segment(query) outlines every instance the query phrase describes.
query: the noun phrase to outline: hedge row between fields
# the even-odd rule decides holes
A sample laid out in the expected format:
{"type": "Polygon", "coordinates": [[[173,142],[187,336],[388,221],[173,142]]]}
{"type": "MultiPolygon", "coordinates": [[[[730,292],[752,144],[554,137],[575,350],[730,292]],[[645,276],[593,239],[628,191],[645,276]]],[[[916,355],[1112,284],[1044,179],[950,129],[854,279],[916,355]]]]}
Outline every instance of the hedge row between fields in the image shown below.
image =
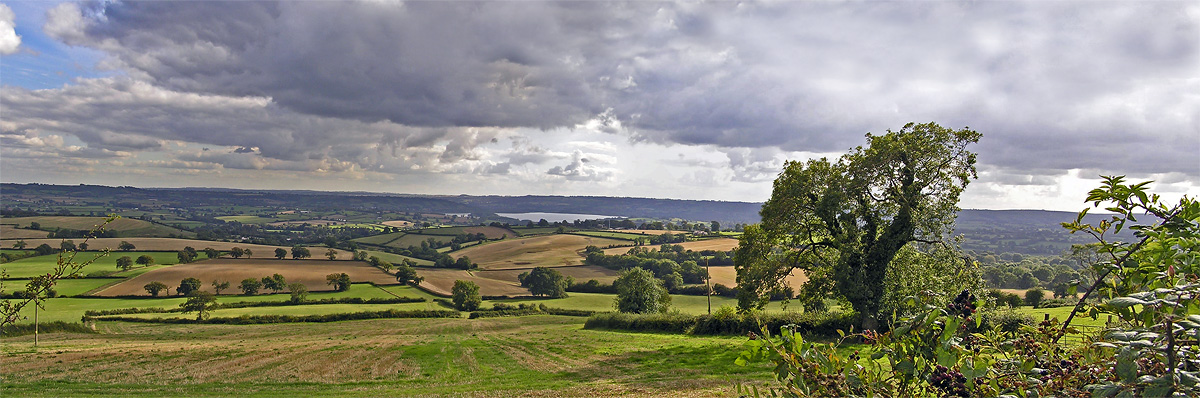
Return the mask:
{"type": "Polygon", "coordinates": [[[784,325],[796,325],[798,331],[806,335],[837,336],[839,330],[848,332],[860,324],[860,318],[857,313],[830,312],[818,312],[814,313],[779,313],[736,315],[700,315],[696,316],[676,313],[657,314],[602,313],[591,316],[585,324],[584,329],[604,329],[647,332],[661,332],[700,335],[735,335],[761,332],[764,326],[774,334],[784,325]]]}
{"type": "Polygon", "coordinates": [[[462,316],[458,311],[438,310],[410,310],[406,311],[394,310],[385,310],[383,311],[363,312],[320,315],[245,315],[237,317],[219,318],[211,318],[203,320],[198,320],[191,318],[147,318],[125,317],[102,317],[84,316],[82,320],[86,322],[98,320],[149,323],[186,324],[232,324],[236,325],[247,324],[292,323],[317,323],[356,320],[396,318],[458,318],[462,316]]]}

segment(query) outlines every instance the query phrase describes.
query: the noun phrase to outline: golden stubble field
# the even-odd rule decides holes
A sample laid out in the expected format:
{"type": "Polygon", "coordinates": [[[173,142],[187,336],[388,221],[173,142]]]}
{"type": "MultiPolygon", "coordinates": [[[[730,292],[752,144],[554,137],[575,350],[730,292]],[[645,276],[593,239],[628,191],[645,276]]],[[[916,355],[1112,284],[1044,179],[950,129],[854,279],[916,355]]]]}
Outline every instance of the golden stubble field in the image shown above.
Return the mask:
{"type": "Polygon", "coordinates": [[[627,244],[629,242],[612,239],[562,234],[516,239],[508,239],[462,249],[453,254],[457,257],[467,256],[485,270],[532,268],[538,266],[551,267],[581,265],[584,259],[580,254],[587,245],[602,247],[627,244]]]}
{"type": "MultiPolygon", "coordinates": [[[[734,266],[724,266],[716,267],[710,267],[709,273],[711,279],[711,283],[715,284],[719,283],[728,287],[736,287],[736,271],[734,266]]],[[[803,283],[807,281],[807,277],[802,270],[794,270],[785,280],[792,288],[798,290],[803,283]]]]}
{"type": "MultiPolygon", "coordinates": [[[[710,250],[729,251],[737,247],[738,243],[738,239],[728,238],[715,238],[710,239],[672,244],[682,246],[687,250],[697,251],[710,250]]],[[[605,249],[604,253],[608,255],[621,255],[629,252],[630,247],[620,247],[618,248],[605,249]]],[[[647,245],[646,248],[653,250],[657,250],[660,245],[647,245]]]]}
{"type": "Polygon", "coordinates": [[[333,273],[348,273],[352,282],[371,282],[383,284],[395,283],[395,277],[363,262],[355,261],[251,259],[232,259],[222,258],[174,266],[153,270],[105,289],[94,295],[101,296],[148,295],[143,286],[154,281],[162,282],[173,289],[185,278],[194,277],[202,281],[203,290],[212,292],[211,282],[215,280],[231,282],[231,287],[222,293],[235,294],[240,292],[237,287],[241,280],[248,278],[260,279],[277,273],[281,275],[290,283],[300,282],[305,284],[309,291],[321,291],[332,290],[332,286],[327,285],[326,275],[333,273]]]}
{"type": "Polygon", "coordinates": [[[451,396],[491,397],[732,396],[736,382],[755,382],[768,379],[765,365],[749,369],[731,364],[744,339],[581,330],[583,318],[538,316],[477,319],[390,319],[320,323],[251,325],[175,325],[97,322],[98,334],[44,334],[39,351],[32,350],[32,335],[9,339],[0,353],[0,378],[5,379],[4,396],[73,396],[80,395],[137,396],[451,396]]]}

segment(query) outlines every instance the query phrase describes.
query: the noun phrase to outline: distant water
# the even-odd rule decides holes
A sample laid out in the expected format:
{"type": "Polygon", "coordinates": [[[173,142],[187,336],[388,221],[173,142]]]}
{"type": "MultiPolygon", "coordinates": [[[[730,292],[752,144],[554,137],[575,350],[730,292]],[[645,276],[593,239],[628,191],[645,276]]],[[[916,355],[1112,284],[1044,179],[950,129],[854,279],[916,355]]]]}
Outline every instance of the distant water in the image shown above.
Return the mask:
{"type": "Polygon", "coordinates": [[[612,218],[618,218],[615,216],[585,214],[561,213],[534,212],[529,212],[525,213],[495,213],[498,215],[504,217],[537,222],[542,219],[552,222],[583,220],[588,220],[612,218]]]}

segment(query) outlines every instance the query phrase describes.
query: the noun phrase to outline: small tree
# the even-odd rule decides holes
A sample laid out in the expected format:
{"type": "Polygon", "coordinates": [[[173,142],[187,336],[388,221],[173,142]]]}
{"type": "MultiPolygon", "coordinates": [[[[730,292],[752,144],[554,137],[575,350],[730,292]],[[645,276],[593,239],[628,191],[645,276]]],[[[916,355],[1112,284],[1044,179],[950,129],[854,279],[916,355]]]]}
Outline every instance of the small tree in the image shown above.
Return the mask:
{"type": "Polygon", "coordinates": [[[337,254],[337,250],[331,248],[327,250],[325,254],[328,259],[332,261],[332,260],[336,260],[337,254]]]}
{"type": "Polygon", "coordinates": [[[119,245],[118,246],[118,250],[125,251],[130,251],[136,249],[135,245],[134,245],[129,242],[125,241],[121,241],[119,245]]]}
{"type": "Polygon", "coordinates": [[[620,312],[633,313],[665,313],[670,306],[671,298],[661,281],[654,277],[652,273],[640,268],[632,268],[621,275],[614,283],[618,293],[614,305],[620,312]]]}
{"type": "Polygon", "coordinates": [[[165,291],[169,288],[166,284],[158,281],[154,281],[144,285],[144,288],[151,296],[156,297],[158,296],[160,292],[165,291]]]}
{"type": "Polygon", "coordinates": [[[1045,296],[1045,291],[1039,288],[1034,288],[1026,291],[1024,298],[1025,304],[1033,307],[1037,307],[1043,300],[1045,296]]]}
{"type": "Polygon", "coordinates": [[[475,268],[476,266],[466,255],[457,259],[454,264],[456,268],[465,270],[469,270],[475,268]]]}
{"type": "Polygon", "coordinates": [[[307,297],[308,293],[306,286],[302,283],[296,282],[297,283],[292,283],[287,286],[291,296],[291,302],[295,303],[299,303],[305,301],[307,297]]]}
{"type": "Polygon", "coordinates": [[[220,257],[220,251],[212,248],[205,248],[203,250],[207,258],[212,259],[214,259],[220,257]]]}
{"type": "Polygon", "coordinates": [[[221,291],[229,288],[231,284],[229,281],[220,281],[214,280],[211,284],[214,290],[216,295],[220,295],[221,291]]]}
{"type": "Polygon", "coordinates": [[[19,250],[23,250],[27,247],[27,243],[23,240],[18,240],[13,246],[14,248],[19,250]]]}
{"type": "Polygon", "coordinates": [[[262,287],[262,283],[258,279],[254,278],[247,278],[240,282],[239,288],[243,293],[245,295],[252,295],[257,294],[258,290],[262,287]]]}
{"type": "Polygon", "coordinates": [[[135,261],[137,265],[147,266],[155,264],[155,260],[152,256],[148,255],[140,255],[135,261]]]}
{"type": "Polygon", "coordinates": [[[452,290],[452,300],[455,308],[461,311],[473,311],[479,308],[482,302],[482,298],[479,292],[479,286],[473,282],[469,281],[456,280],[452,290]]]}
{"type": "Polygon", "coordinates": [[[292,247],[291,252],[293,259],[300,259],[307,258],[311,257],[311,251],[306,247],[297,245],[292,247]]]}
{"type": "Polygon", "coordinates": [[[401,265],[396,268],[395,275],[397,282],[414,286],[418,285],[423,281],[423,277],[418,276],[414,268],[405,265],[401,265]]]}
{"type": "Polygon", "coordinates": [[[360,261],[365,261],[368,259],[368,255],[369,255],[367,251],[363,250],[364,251],[359,251],[355,253],[355,260],[360,261]]]}
{"type": "Polygon", "coordinates": [[[65,252],[66,251],[74,251],[77,249],[75,243],[71,240],[65,240],[60,242],[60,250],[65,252]]]}
{"type": "Polygon", "coordinates": [[[327,285],[331,285],[334,286],[335,291],[347,291],[351,285],[351,281],[347,273],[334,273],[327,275],[327,285]]]}
{"type": "Polygon", "coordinates": [[[204,291],[197,290],[188,294],[188,299],[180,305],[184,313],[193,312],[198,312],[197,320],[199,321],[208,317],[210,311],[216,308],[216,299],[214,295],[204,291]]]}
{"type": "Polygon", "coordinates": [[[285,289],[287,285],[285,278],[281,274],[276,273],[269,277],[262,278],[262,286],[266,289],[272,290],[275,294],[285,289]]]}
{"type": "Polygon", "coordinates": [[[245,252],[242,248],[238,247],[233,247],[230,251],[230,255],[231,257],[236,259],[241,257],[246,254],[245,253],[245,252]]]}
{"type": "Polygon", "coordinates": [[[39,222],[31,222],[29,228],[30,229],[36,230],[40,230],[41,228],[41,226],[39,222]]]}
{"type": "Polygon", "coordinates": [[[186,250],[181,250],[177,252],[177,258],[179,263],[183,264],[190,263],[195,260],[198,255],[194,252],[190,252],[186,250]]]}
{"type": "Polygon", "coordinates": [[[287,250],[286,250],[282,248],[276,248],[274,251],[274,255],[277,259],[281,260],[285,258],[288,254],[287,250]]]}
{"type": "Polygon", "coordinates": [[[78,249],[81,251],[87,251],[89,247],[89,244],[85,242],[78,244],[78,249]]]}
{"type": "Polygon", "coordinates": [[[243,252],[246,257],[248,258],[252,257],[253,253],[251,249],[250,248],[246,248],[243,252]]]}
{"type": "Polygon", "coordinates": [[[123,271],[127,271],[132,267],[133,263],[133,259],[128,256],[122,256],[116,260],[116,267],[123,271]]]}
{"type": "Polygon", "coordinates": [[[192,277],[182,279],[179,286],[176,290],[177,294],[181,295],[186,296],[193,292],[201,290],[202,283],[199,279],[192,277]]]}

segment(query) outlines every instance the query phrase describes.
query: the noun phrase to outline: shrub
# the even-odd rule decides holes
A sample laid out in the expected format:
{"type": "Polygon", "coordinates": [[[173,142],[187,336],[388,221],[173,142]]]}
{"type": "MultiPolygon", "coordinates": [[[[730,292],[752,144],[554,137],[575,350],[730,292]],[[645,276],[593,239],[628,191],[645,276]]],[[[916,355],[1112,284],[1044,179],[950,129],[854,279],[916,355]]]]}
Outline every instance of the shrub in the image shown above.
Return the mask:
{"type": "Polygon", "coordinates": [[[1045,297],[1045,291],[1039,288],[1034,288],[1026,291],[1024,299],[1025,304],[1036,308],[1042,301],[1045,297]]]}

